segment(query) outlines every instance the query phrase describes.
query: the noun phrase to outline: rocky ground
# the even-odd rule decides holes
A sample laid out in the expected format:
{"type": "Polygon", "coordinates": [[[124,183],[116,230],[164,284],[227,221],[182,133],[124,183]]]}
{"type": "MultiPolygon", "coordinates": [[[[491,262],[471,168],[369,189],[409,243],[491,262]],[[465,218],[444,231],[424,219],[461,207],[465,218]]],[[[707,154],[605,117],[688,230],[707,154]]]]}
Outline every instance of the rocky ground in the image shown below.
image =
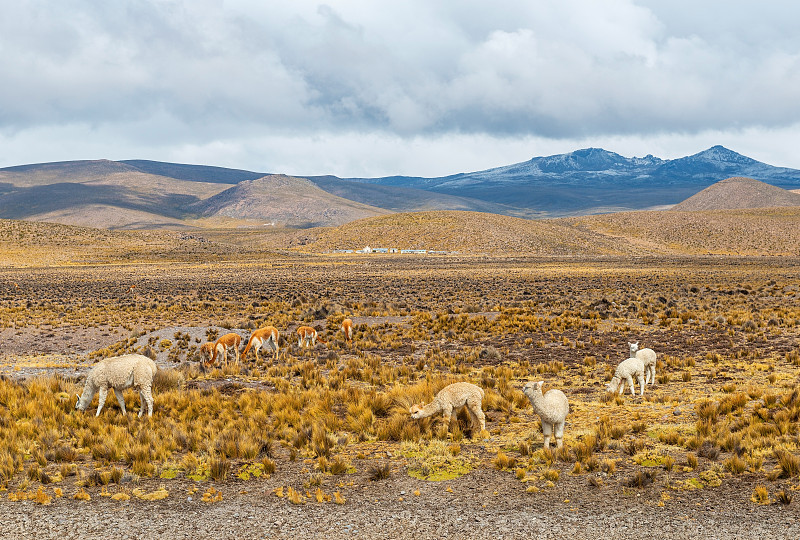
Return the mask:
{"type": "MultiPolygon", "coordinates": [[[[32,501],[14,502],[0,497],[0,534],[4,538],[189,538],[407,538],[424,539],[455,538],[571,538],[575,539],[642,538],[790,539],[800,537],[800,522],[796,504],[759,506],[747,499],[753,488],[743,479],[740,484],[682,493],[673,491],[663,507],[657,504],[663,499],[658,484],[622,495],[616,489],[588,487],[585,478],[564,478],[550,490],[530,494],[510,473],[487,469],[478,469],[460,478],[445,482],[427,482],[411,478],[402,471],[395,471],[389,479],[372,482],[363,474],[354,473],[353,485],[343,489],[345,504],[306,502],[297,506],[275,495],[275,488],[293,483],[301,465],[282,467],[268,480],[220,484],[223,501],[202,503],[199,492],[189,495],[193,482],[172,482],[168,498],[158,501],[129,500],[121,503],[93,492],[90,502],[59,498],[46,507],[32,501]]],[[[323,483],[324,491],[333,491],[323,483]]]]}

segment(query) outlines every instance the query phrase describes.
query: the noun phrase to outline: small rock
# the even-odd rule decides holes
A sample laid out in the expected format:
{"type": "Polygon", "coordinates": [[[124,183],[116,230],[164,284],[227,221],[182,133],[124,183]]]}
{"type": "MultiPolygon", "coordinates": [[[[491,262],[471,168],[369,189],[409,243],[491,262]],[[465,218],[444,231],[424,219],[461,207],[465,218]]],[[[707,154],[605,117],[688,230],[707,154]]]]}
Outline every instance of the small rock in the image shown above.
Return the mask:
{"type": "Polygon", "coordinates": [[[681,409],[678,407],[676,407],[673,412],[673,415],[678,416],[680,416],[682,413],[681,409]]]}

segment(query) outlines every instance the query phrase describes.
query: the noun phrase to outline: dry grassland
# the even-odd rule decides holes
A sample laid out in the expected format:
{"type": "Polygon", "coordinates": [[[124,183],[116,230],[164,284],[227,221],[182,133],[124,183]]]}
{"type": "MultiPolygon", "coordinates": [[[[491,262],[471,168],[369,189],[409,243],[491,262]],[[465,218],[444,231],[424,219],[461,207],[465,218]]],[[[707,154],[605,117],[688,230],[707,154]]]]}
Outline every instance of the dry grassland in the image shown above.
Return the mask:
{"type": "Polygon", "coordinates": [[[0,334],[4,345],[0,366],[6,375],[0,382],[0,497],[48,503],[57,497],[161,498],[194,486],[212,501],[227,489],[246,489],[284,468],[298,471],[276,494],[295,504],[345,503],[361,477],[377,481],[395,473],[432,481],[452,479],[481,468],[500,469],[522,497],[545,500],[565,483],[607,498],[642,493],[660,507],[681,493],[727,485],[745,486],[755,503],[789,503],[800,484],[800,392],[797,387],[800,364],[800,280],[797,259],[674,258],[590,260],[378,257],[355,259],[292,257],[256,261],[5,269],[0,272],[0,334]],[[125,393],[130,414],[123,417],[111,397],[99,418],[95,418],[96,398],[86,415],[73,410],[82,375],[96,358],[133,351],[159,356],[153,419],[135,417],[140,401],[132,390],[125,393]],[[489,437],[469,432],[466,416],[451,435],[436,417],[414,422],[407,412],[410,404],[429,401],[447,383],[464,380],[482,386],[489,437]],[[198,360],[199,346],[229,328],[243,336],[264,325],[275,325],[285,338],[277,364],[264,351],[258,364],[251,353],[242,365],[202,372],[198,360]],[[571,402],[563,451],[543,450],[540,426],[520,388],[531,379],[562,389],[571,402]],[[635,339],[659,354],[657,382],[640,397],[608,395],[603,388],[635,339]],[[327,344],[300,350],[291,332],[303,323],[315,326],[327,344]],[[64,350],[58,346],[68,335],[105,335],[105,347],[64,350]],[[346,316],[354,320],[356,333],[350,348],[337,328],[346,316]],[[158,331],[176,327],[171,337],[158,331]]]}
{"type": "Polygon", "coordinates": [[[563,224],[574,226],[579,229],[621,239],[637,247],[638,251],[649,253],[696,255],[701,254],[761,256],[800,256],[800,207],[782,207],[732,210],[712,210],[688,212],[669,211],[655,212],[627,212],[565,219],[563,224]]]}

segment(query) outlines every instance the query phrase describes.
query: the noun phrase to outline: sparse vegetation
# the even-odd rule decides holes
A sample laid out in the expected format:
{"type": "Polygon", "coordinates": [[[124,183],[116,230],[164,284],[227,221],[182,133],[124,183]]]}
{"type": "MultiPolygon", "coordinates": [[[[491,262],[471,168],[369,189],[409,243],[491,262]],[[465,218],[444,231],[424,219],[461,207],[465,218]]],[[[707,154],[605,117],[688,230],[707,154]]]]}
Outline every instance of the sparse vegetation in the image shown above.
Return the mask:
{"type": "MultiPolygon", "coordinates": [[[[132,482],[172,483],[182,480],[210,483],[255,482],[288,469],[307,470],[295,485],[285,487],[282,498],[300,504],[347,501],[350,478],[379,480],[408,473],[421,481],[451,480],[481,467],[546,494],[550,484],[576,482],[596,490],[653,490],[661,484],[695,489],[754,477],[782,485],[769,484],[776,502],[786,498],[800,475],[800,391],[795,390],[800,312],[795,299],[800,282],[779,260],[690,262],[659,259],[657,264],[598,261],[520,260],[395,260],[377,269],[354,261],[291,258],[238,264],[162,266],[133,294],[127,284],[140,279],[138,267],[110,268],[64,267],[0,271],[0,328],[9,338],[0,389],[0,486],[48,501],[58,488],[77,501],[132,482]],[[111,395],[101,418],[75,412],[73,398],[90,363],[28,348],[34,336],[51,345],[74,333],[94,336],[91,359],[127,352],[146,352],[158,357],[153,420],[120,415],[111,395]],[[232,330],[246,337],[251,329],[274,324],[286,338],[300,322],[313,324],[328,345],[305,351],[283,342],[280,357],[202,372],[194,356],[200,344],[232,330]],[[411,403],[428,403],[440,389],[455,381],[469,381],[483,387],[488,436],[471,432],[469,417],[462,412],[450,433],[435,419],[412,420],[408,412],[411,403]],[[632,335],[663,352],[657,385],[635,400],[612,397],[602,390],[632,335]],[[542,450],[540,425],[521,390],[526,381],[544,379],[546,387],[561,387],[573,405],[563,450],[542,450]],[[356,328],[352,349],[336,334],[341,313],[353,318],[356,328]],[[33,368],[55,374],[27,376],[33,368]]],[[[124,396],[130,408],[139,398],[130,390],[124,396]]]]}

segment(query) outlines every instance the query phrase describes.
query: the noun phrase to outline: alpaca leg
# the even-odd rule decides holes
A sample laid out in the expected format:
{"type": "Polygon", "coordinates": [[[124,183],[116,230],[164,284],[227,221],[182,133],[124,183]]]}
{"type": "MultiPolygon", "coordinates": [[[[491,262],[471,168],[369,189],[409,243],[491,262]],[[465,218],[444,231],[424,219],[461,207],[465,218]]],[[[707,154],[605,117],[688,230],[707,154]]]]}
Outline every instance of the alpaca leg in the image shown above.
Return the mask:
{"type": "Polygon", "coordinates": [[[656,365],[652,364],[649,368],[651,375],[651,379],[650,384],[653,385],[655,384],[656,372],[656,365]]]}
{"type": "Polygon", "coordinates": [[[478,406],[471,410],[480,424],[481,431],[485,431],[486,427],[485,426],[485,415],[482,410],[480,406],[478,406]]]}
{"type": "Polygon", "coordinates": [[[123,393],[120,389],[115,388],[114,391],[119,404],[123,415],[126,415],[126,410],[124,398],[123,393]]]}
{"type": "Polygon", "coordinates": [[[565,423],[561,422],[554,425],[554,429],[556,441],[557,448],[561,448],[563,445],[563,435],[565,423]]]}
{"type": "Polygon", "coordinates": [[[151,389],[147,388],[142,388],[140,391],[140,397],[141,405],[138,417],[142,417],[142,416],[146,406],[148,411],[148,416],[152,416],[153,405],[153,401],[151,389]]]}
{"type": "Polygon", "coordinates": [[[451,429],[451,423],[453,419],[452,413],[453,411],[452,407],[448,407],[443,410],[443,417],[444,421],[447,426],[448,430],[448,433],[451,429]]]}
{"type": "Polygon", "coordinates": [[[630,388],[631,394],[635,396],[635,389],[632,377],[633,376],[629,375],[626,378],[628,384],[630,388]]]}
{"type": "Polygon", "coordinates": [[[474,412],[471,408],[467,407],[467,411],[469,416],[470,421],[469,424],[469,428],[474,434],[474,432],[477,427],[479,423],[477,419],[477,417],[474,412]]]}
{"type": "Polygon", "coordinates": [[[542,421],[542,426],[544,438],[544,448],[549,448],[550,440],[552,434],[553,428],[553,424],[546,422],[542,421]]]}
{"type": "Polygon", "coordinates": [[[642,374],[637,377],[637,380],[640,386],[640,395],[643,395],[644,393],[645,382],[645,378],[643,374],[642,374]]]}
{"type": "Polygon", "coordinates": [[[101,387],[99,390],[99,397],[98,408],[95,416],[99,416],[102,409],[107,396],[108,389],[105,387],[101,387]]]}
{"type": "Polygon", "coordinates": [[[621,396],[624,392],[625,384],[625,379],[621,379],[618,386],[618,392],[621,396]]]}

